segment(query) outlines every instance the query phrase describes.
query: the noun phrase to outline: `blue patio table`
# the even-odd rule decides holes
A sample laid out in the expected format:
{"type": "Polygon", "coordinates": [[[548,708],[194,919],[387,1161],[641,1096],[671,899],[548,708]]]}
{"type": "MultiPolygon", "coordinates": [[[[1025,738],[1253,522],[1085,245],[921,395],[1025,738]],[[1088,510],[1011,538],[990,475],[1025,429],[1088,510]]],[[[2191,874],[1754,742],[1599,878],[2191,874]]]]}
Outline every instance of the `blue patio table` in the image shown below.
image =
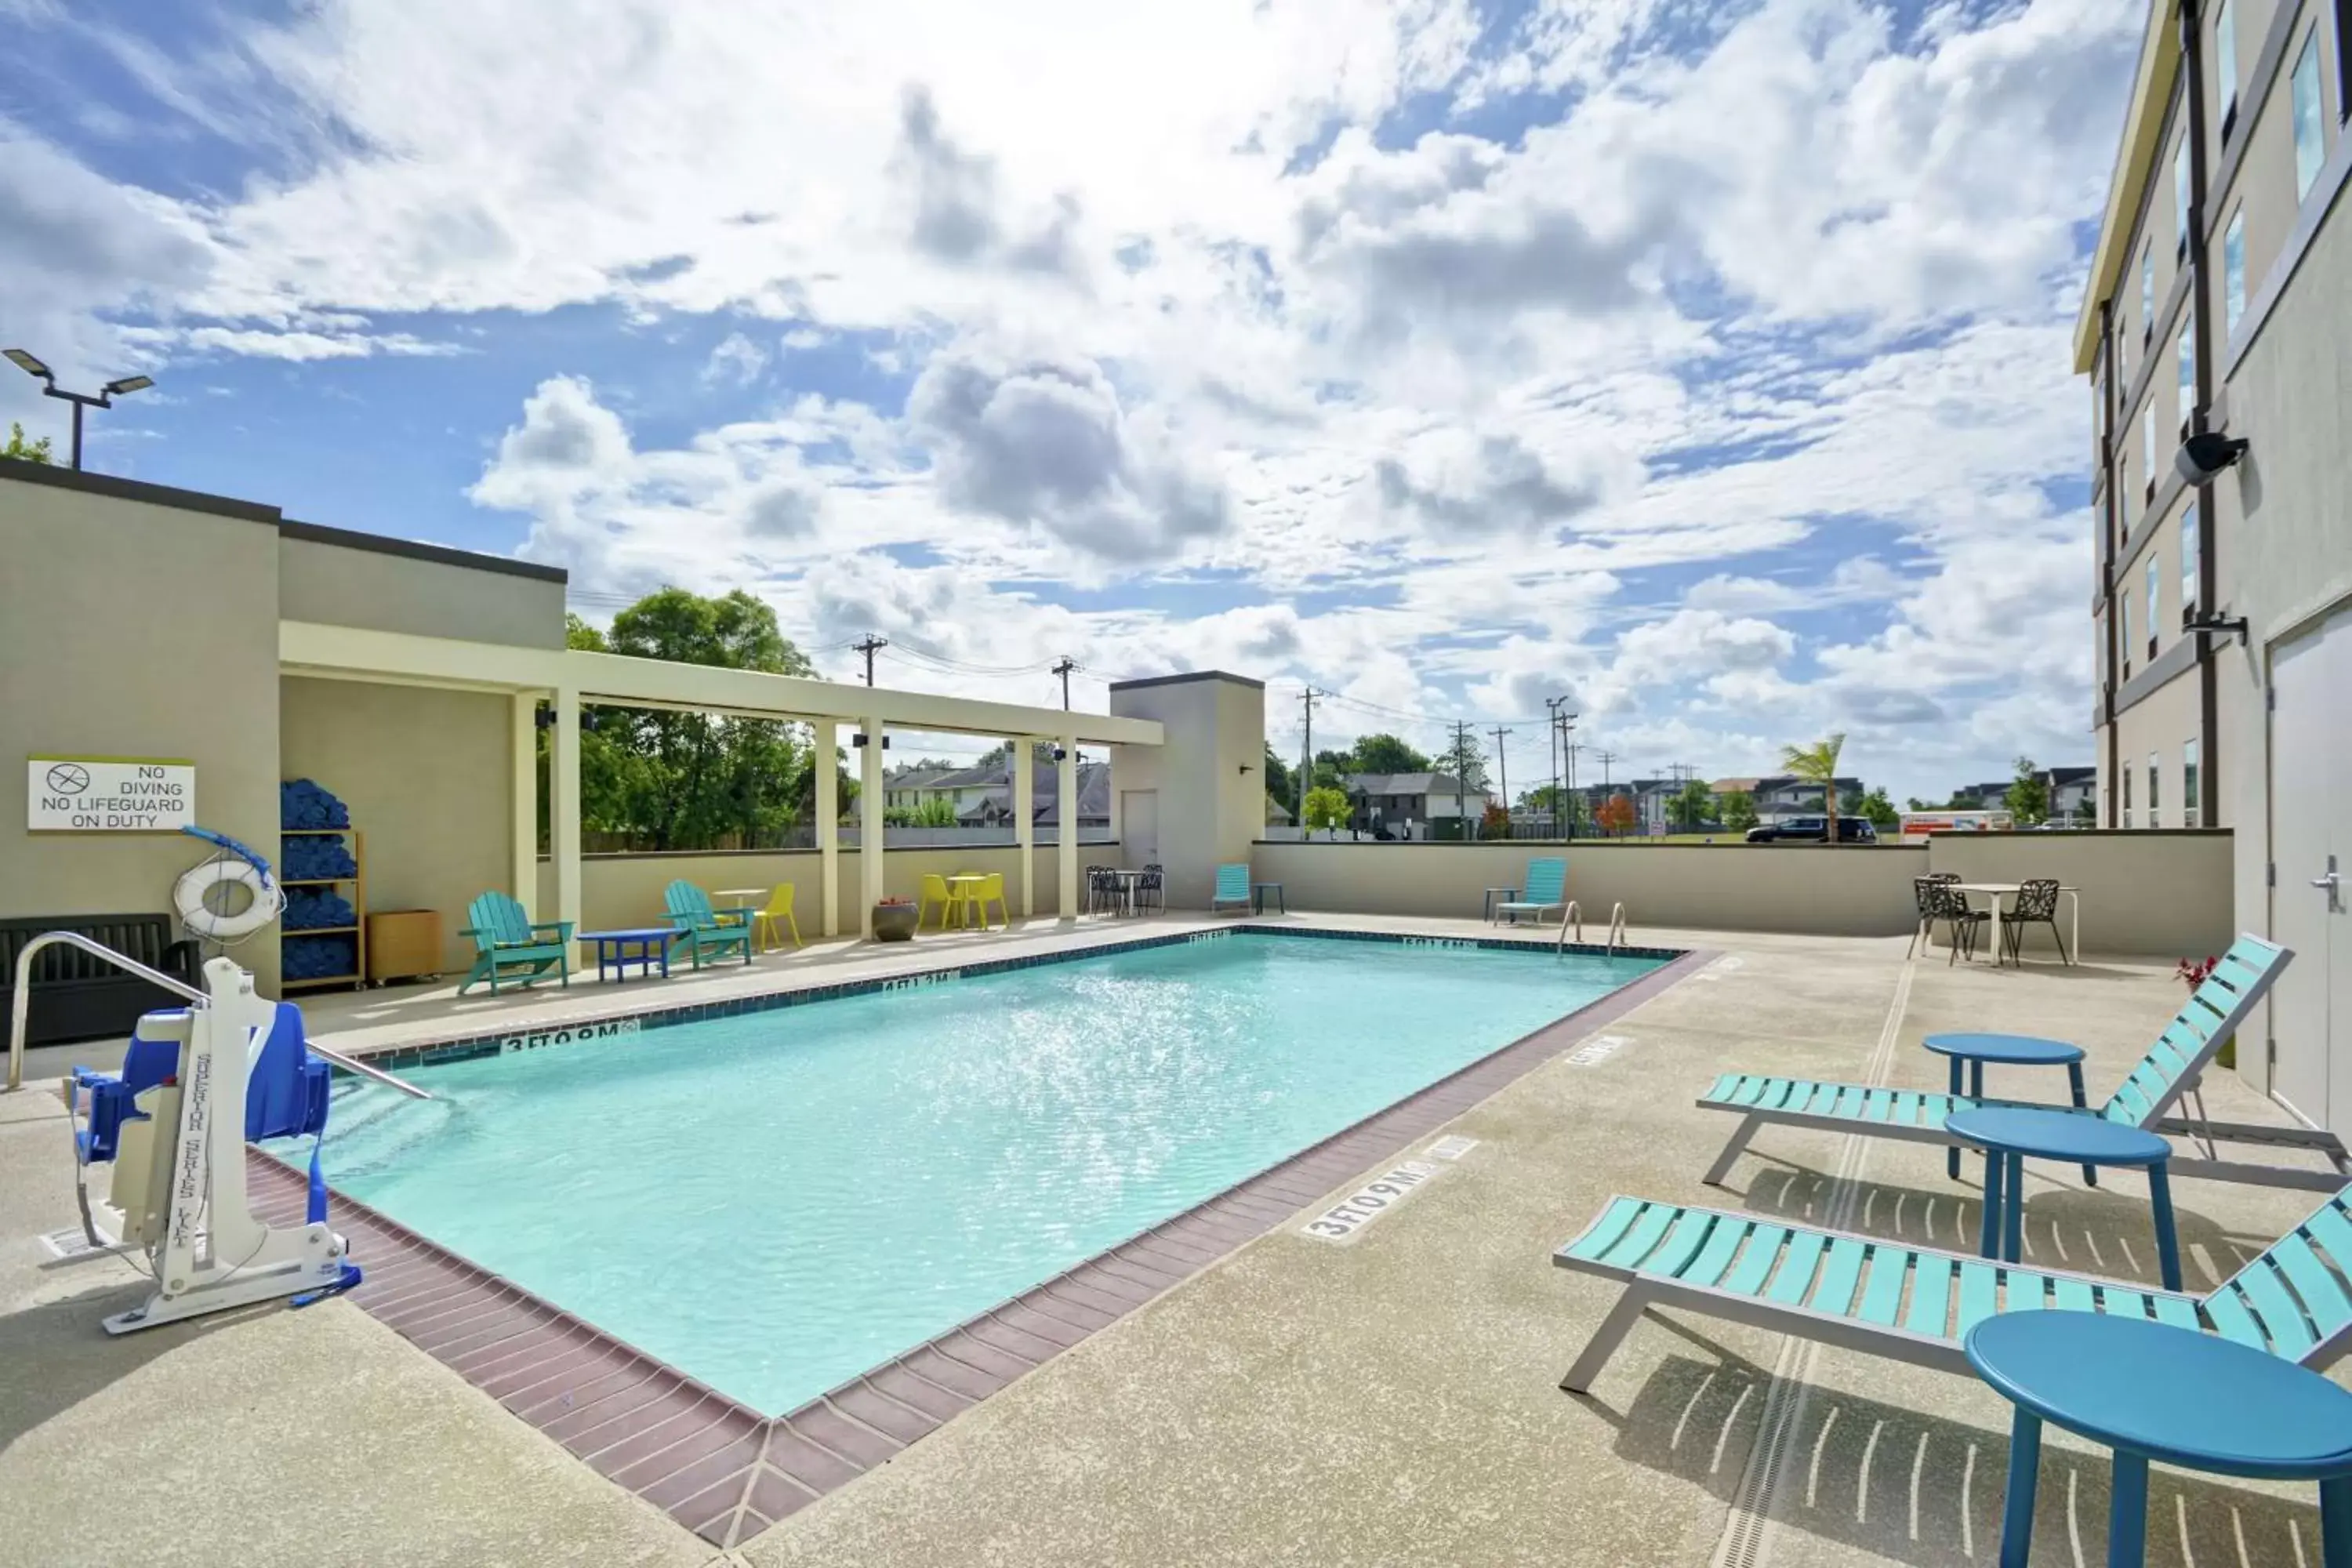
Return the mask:
{"type": "MultiPolygon", "coordinates": [[[[2063,1066],[2067,1069],[2073,1106],[2082,1108],[2087,1105],[2081,1067],[2084,1053],[2081,1047],[2055,1039],[2007,1034],[1962,1032],[1930,1035],[1922,1040],[1926,1050],[1949,1058],[1948,1090],[1953,1097],[1984,1098],[1983,1069],[1985,1063],[2027,1066],[2063,1066]],[[1969,1075],[1968,1088],[1963,1088],[1963,1065],[1969,1075]]],[[[1948,1174],[1956,1179],[1960,1175],[1960,1152],[1956,1147],[1948,1152],[1948,1174]]],[[[2096,1186],[2095,1170],[2086,1165],[2083,1170],[2087,1184],[2096,1186]]]]}
{"type": "Polygon", "coordinates": [[[627,963],[639,962],[642,974],[649,978],[657,962],[663,977],[668,977],[668,953],[670,942],[678,934],[675,927],[625,929],[579,932],[578,941],[595,944],[599,981],[603,982],[609,963],[617,983],[625,982],[627,963]]]}
{"type": "Polygon", "coordinates": [[[2113,1568],[2144,1563],[2148,1461],[2222,1475],[2272,1480],[2316,1480],[2320,1487],[2322,1568],[2352,1568],[2352,1393],[2287,1360],[2221,1338],[2144,1319],[2068,1311],[2030,1311],[1988,1316],[1967,1334],[1964,1352],[1979,1377],[2015,1405],[1999,1563],[2005,1568],[2024,1568],[2030,1556],[2042,1422],[2047,1421],[2113,1448],[2108,1563],[2113,1568]]]}
{"type": "Polygon", "coordinates": [[[2012,1263],[2021,1260],[2023,1160],[2032,1157],[2088,1165],[2144,1167],[2147,1173],[2162,1283],[2168,1290],[2181,1290],[2179,1251],[2166,1165],[2172,1150],[2168,1141],[2154,1133],[2083,1112],[2010,1107],[1987,1107],[1951,1114],[1945,1122],[1949,1133],[1985,1150],[1984,1209],[1979,1253],[2012,1263]]]}

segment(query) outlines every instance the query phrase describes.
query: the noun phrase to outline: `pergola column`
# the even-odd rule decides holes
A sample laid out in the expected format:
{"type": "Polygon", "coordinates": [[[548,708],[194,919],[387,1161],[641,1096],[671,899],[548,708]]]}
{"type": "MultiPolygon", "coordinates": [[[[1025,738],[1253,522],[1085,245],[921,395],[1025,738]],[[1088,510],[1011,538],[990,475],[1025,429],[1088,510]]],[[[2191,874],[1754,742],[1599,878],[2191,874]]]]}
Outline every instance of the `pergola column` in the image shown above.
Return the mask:
{"type": "Polygon", "coordinates": [[[562,688],[554,692],[551,777],[551,848],[555,876],[556,920],[573,922],[575,930],[582,918],[582,890],[580,792],[580,706],[577,688],[562,688]]]}
{"type": "Polygon", "coordinates": [[[1017,869],[1021,905],[1024,921],[1035,914],[1034,863],[1034,784],[1033,742],[1029,737],[1016,736],[1008,738],[1011,796],[1016,828],[1017,869]]]}
{"type": "Polygon", "coordinates": [[[510,892],[531,919],[539,905],[538,846],[538,782],[536,715],[540,699],[537,692],[517,691],[510,696],[510,892]]]}
{"type": "Polygon", "coordinates": [[[1077,739],[1074,731],[1060,738],[1057,743],[1057,828],[1058,915],[1061,921],[1075,921],[1078,911],[1077,808],[1077,739]]]}
{"type": "Polygon", "coordinates": [[[870,716],[863,721],[864,735],[859,800],[860,811],[861,933],[867,941],[873,938],[873,908],[885,895],[884,804],[885,800],[883,728],[881,720],[870,716]]]}
{"type": "Polygon", "coordinates": [[[838,799],[837,727],[833,720],[814,721],[811,765],[815,771],[813,830],[819,853],[819,902],[822,934],[830,938],[839,932],[838,799]]]}

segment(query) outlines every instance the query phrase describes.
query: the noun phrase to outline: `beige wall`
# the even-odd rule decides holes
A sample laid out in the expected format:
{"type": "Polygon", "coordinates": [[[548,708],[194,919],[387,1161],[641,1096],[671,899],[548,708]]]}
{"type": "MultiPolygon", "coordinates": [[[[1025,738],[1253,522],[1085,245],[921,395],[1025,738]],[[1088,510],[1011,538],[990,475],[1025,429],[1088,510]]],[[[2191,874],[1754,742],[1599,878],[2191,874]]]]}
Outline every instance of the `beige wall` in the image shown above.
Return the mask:
{"type": "Polygon", "coordinates": [[[1166,897],[1170,909],[1206,909],[1213,890],[1217,864],[1248,859],[1252,840],[1264,829],[1264,689],[1259,683],[1213,671],[1194,676],[1113,684],[1109,709],[1114,715],[1156,720],[1164,727],[1163,745],[1112,747],[1112,787],[1116,796],[1132,791],[1157,791],[1159,858],[1167,871],[1166,897]]]}
{"type": "MultiPolygon", "coordinates": [[[[2200,734],[2201,681],[2194,665],[2119,715],[2116,722],[2119,764],[2129,771],[2132,829],[2185,827],[2184,742],[2200,734]],[[2158,816],[2151,821],[2148,805],[2147,769],[2151,752],[2157,757],[2159,770],[2158,816]]],[[[2200,744],[2200,767],[2210,767],[2210,748],[2200,744]]],[[[2199,826],[2231,825],[2225,800],[2221,825],[2198,823],[2199,826]]]]}
{"type": "MultiPolygon", "coordinates": [[[[196,821],[268,851],[276,842],[278,779],[276,532],[264,508],[226,514],[127,500],[0,475],[0,916],[171,910],[170,885],[207,852],[194,840],[176,835],[37,835],[26,832],[26,758],[36,752],[188,758],[196,764],[196,821]]],[[[268,931],[235,949],[236,957],[274,989],[277,945],[268,931]]]]}
{"type": "MultiPolygon", "coordinates": [[[[814,941],[822,934],[817,907],[820,855],[814,849],[771,852],[715,851],[664,855],[617,855],[583,857],[582,930],[611,929],[664,924],[664,891],[670,880],[683,879],[710,892],[727,889],[795,884],[795,910],[803,938],[814,941]]],[[[885,852],[885,896],[918,897],[923,874],[1003,873],[1011,910],[1019,912],[1018,848],[1008,846],[896,848],[885,852]]],[[[841,852],[840,930],[854,935],[860,929],[858,851],[845,848],[841,852]]],[[[1044,844],[1034,850],[1037,916],[1057,914],[1055,848],[1044,844]]],[[[1116,844],[1079,845],[1081,864],[1116,862],[1119,849],[1116,844]]],[[[540,866],[541,907],[553,908],[553,868],[543,860],[540,866]]]]}
{"type": "Polygon", "coordinates": [[[285,778],[310,777],[344,800],[366,842],[369,910],[433,909],[442,914],[444,967],[461,971],[471,961],[471,942],[458,936],[471,899],[487,889],[506,888],[511,866],[509,703],[504,696],[289,677],[280,682],[280,755],[285,778]]]}
{"type": "MultiPolygon", "coordinates": [[[[1869,936],[1903,934],[1910,929],[1914,905],[1911,879],[1927,870],[1929,851],[1909,847],[1852,847],[1580,844],[1566,848],[1568,896],[1580,903],[1589,929],[1605,928],[1612,903],[1622,901],[1635,932],[1644,926],[1869,936]]],[[[1250,849],[1254,879],[1284,882],[1288,904],[1303,910],[1359,913],[1465,917],[1480,912],[1484,888],[1520,884],[1530,858],[1563,852],[1508,844],[1259,843],[1250,849]]]]}
{"type": "Polygon", "coordinates": [[[457,639],[561,648],[564,640],[564,584],[547,578],[332,543],[288,532],[279,542],[278,565],[282,618],[457,639]]]}
{"type": "MultiPolygon", "coordinates": [[[[1958,872],[1968,881],[2014,882],[2031,877],[2053,878],[2081,889],[2081,942],[2092,953],[2200,959],[2225,950],[2237,931],[2231,903],[2232,833],[2224,830],[2198,832],[2084,832],[1937,836],[1929,842],[1932,869],[1958,872]]],[[[2045,939],[2029,939],[2029,952],[2048,951],[2045,939]]],[[[2068,911],[2063,900],[2060,913],[2063,930],[2068,911]]]]}

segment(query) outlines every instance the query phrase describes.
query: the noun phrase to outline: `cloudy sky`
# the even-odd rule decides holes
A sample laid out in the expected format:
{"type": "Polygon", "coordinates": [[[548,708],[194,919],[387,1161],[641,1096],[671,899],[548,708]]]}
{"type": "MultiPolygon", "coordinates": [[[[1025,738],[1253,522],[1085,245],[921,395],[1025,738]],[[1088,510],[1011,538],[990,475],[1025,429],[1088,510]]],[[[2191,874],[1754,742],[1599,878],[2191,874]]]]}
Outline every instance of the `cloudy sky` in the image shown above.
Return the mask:
{"type": "MultiPolygon", "coordinates": [[[[1390,728],[1433,746],[1450,720],[1506,725],[1514,790],[1545,770],[1544,699],[1567,693],[1615,773],[1767,771],[1784,742],[1849,731],[1849,768],[1904,796],[2004,774],[2011,756],[2090,761],[2089,406],[2066,344],[2146,6],[2125,0],[1879,5],[1854,0],[306,0],[299,5],[0,0],[0,335],[85,383],[144,370],[160,386],[96,420],[92,468],[280,504],[291,517],[560,563],[592,619],[664,583],[761,593],[829,676],[854,673],[850,640],[878,631],[890,683],[1057,701],[1047,664],[1075,657],[1078,701],[1100,708],[1107,679],[1214,665],[1268,680],[1270,738],[1295,752],[1301,689],[1328,690],[1317,740],[1390,728]]],[[[0,380],[0,418],[59,431],[58,406],[14,373],[0,380]]]]}

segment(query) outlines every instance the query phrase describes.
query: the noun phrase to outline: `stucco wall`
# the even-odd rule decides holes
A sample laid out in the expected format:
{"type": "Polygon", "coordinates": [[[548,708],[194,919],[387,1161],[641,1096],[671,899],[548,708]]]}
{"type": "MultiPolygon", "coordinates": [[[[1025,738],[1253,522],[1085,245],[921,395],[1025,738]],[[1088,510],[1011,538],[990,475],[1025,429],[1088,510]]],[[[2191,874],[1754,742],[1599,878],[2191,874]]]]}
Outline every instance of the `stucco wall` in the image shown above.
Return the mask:
{"type": "MultiPolygon", "coordinates": [[[[822,929],[817,911],[820,855],[814,849],[770,852],[714,851],[669,855],[621,855],[583,857],[582,930],[664,924],[664,889],[672,879],[683,879],[711,891],[794,883],[796,912],[803,939],[815,940],[822,929]]],[[[897,847],[885,852],[885,896],[917,897],[924,873],[1001,872],[1005,876],[1008,904],[1016,916],[1020,907],[1016,847],[897,847]]],[[[859,930],[857,850],[845,848],[840,854],[839,930],[853,935],[859,930]]],[[[1049,845],[1036,847],[1034,858],[1038,917],[1057,914],[1055,848],[1049,845]]],[[[1118,862],[1118,845],[1079,845],[1080,864],[1118,862]]],[[[541,907],[553,908],[553,868],[542,860],[540,874],[541,907]]]]}
{"type": "Polygon", "coordinates": [[[337,543],[319,536],[333,532],[289,522],[278,547],[283,618],[439,637],[550,647],[564,646],[564,584],[560,580],[337,543]]]}
{"type": "Polygon", "coordinates": [[[1284,882],[1287,902],[1305,910],[1473,918],[1481,910],[1483,889],[1520,884],[1530,858],[1564,853],[1568,861],[1567,894],[1581,904],[1588,925],[1605,927],[1612,903],[1624,902],[1631,925],[1874,936],[1908,931],[1914,909],[1911,879],[1928,869],[1929,851],[1915,847],[1844,847],[1579,844],[1562,850],[1507,844],[1258,843],[1250,849],[1254,879],[1284,882]]]}
{"type": "Polygon", "coordinates": [[[1171,909],[1206,909],[1217,863],[1246,859],[1251,841],[1264,827],[1264,691],[1260,683],[1215,672],[1113,684],[1109,710],[1116,715],[1156,720],[1164,727],[1163,745],[1112,747],[1112,785],[1123,810],[1125,792],[1156,790],[1159,858],[1167,869],[1167,901],[1171,909]]]}
{"type": "MultiPolygon", "coordinates": [[[[278,771],[276,531],[267,509],[200,511],[19,479],[0,463],[0,916],[171,910],[170,884],[205,852],[181,835],[36,835],[26,832],[26,758],[37,752],[188,758],[196,765],[196,820],[264,849],[276,846],[278,771]]],[[[235,955],[274,992],[277,943],[267,934],[236,947],[235,955]]]]}
{"type": "Polygon", "coordinates": [[[310,777],[343,798],[365,837],[370,910],[433,909],[442,914],[445,968],[463,969],[471,958],[471,942],[459,937],[467,907],[481,891],[506,887],[510,867],[509,703],[504,696],[292,677],[280,682],[280,752],[285,777],[310,777]]]}

